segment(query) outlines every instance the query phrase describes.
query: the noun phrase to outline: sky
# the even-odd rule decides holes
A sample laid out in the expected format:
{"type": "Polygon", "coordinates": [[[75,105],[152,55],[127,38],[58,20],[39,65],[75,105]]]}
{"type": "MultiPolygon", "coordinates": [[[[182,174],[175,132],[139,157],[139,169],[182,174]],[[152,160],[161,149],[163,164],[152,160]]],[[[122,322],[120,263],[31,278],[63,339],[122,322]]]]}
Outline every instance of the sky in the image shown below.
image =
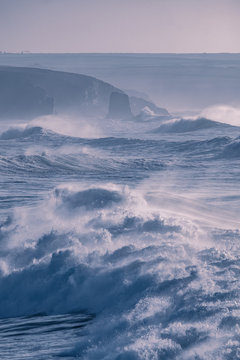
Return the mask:
{"type": "Polygon", "coordinates": [[[71,53],[94,52],[153,53],[240,52],[240,0],[0,0],[0,51],[13,52],[28,51],[32,52],[71,53]]]}

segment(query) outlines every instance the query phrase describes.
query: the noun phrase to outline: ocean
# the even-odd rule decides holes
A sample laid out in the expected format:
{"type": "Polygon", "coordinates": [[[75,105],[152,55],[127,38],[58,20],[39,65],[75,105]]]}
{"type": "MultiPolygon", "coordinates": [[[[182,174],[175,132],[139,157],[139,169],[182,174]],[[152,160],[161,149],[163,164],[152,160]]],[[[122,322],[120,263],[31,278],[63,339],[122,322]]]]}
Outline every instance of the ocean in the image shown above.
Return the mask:
{"type": "MultiPolygon", "coordinates": [[[[0,360],[100,359],[105,360],[217,360],[240,359],[240,225],[239,214],[240,192],[240,118],[237,103],[238,90],[232,84],[233,62],[237,63],[238,56],[216,55],[201,55],[192,66],[193,82],[199,75],[199,83],[203,84],[203,78],[195,70],[201,68],[206,80],[209,67],[214,69],[215,75],[223,65],[229,70],[227,86],[232,89],[231,94],[218,87],[219,79],[214,83],[219,92],[198,100],[200,89],[190,99],[181,93],[177,99],[179,84],[175,86],[174,99],[171,103],[171,84],[162,104],[160,92],[149,96],[174,114],[171,120],[161,123],[158,118],[140,121],[129,119],[89,118],[53,115],[31,119],[1,120],[0,151],[0,360]],[[195,115],[185,116],[188,110],[195,115]]],[[[157,84],[153,62],[162,61],[169,65],[169,85],[173,81],[176,64],[182,69],[194,56],[167,55],[165,60],[149,55],[136,55],[135,64],[145,64],[144,79],[148,78],[147,86],[137,86],[138,71],[131,73],[134,59],[128,55],[110,55],[99,64],[99,55],[88,55],[92,61],[85,60],[86,55],[15,55],[1,54],[0,65],[30,66],[80,72],[84,61],[90,64],[85,72],[88,76],[93,68],[98,68],[93,75],[127,89],[129,83],[120,84],[114,71],[123,63],[132,75],[134,91],[147,92],[152,79],[155,89],[157,84]]],[[[188,65],[185,79],[181,79],[190,95],[186,80],[190,71],[188,65]]],[[[213,89],[213,82],[209,80],[208,89],[213,89]]]]}

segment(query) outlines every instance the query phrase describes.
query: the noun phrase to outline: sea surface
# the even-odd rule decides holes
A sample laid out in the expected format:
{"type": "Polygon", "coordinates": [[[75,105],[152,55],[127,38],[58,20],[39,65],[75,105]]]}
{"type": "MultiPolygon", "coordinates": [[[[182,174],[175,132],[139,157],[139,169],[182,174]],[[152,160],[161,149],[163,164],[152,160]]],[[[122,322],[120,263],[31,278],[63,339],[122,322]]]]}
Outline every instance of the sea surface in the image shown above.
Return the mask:
{"type": "MultiPolygon", "coordinates": [[[[0,141],[0,360],[100,359],[105,360],[231,360],[240,359],[240,141],[240,127],[234,126],[227,111],[220,125],[207,126],[204,119],[193,118],[190,128],[187,120],[173,119],[162,131],[158,120],[138,122],[134,120],[83,119],[52,116],[28,121],[1,121],[0,141]]],[[[235,124],[238,120],[235,113],[235,124]]]]}

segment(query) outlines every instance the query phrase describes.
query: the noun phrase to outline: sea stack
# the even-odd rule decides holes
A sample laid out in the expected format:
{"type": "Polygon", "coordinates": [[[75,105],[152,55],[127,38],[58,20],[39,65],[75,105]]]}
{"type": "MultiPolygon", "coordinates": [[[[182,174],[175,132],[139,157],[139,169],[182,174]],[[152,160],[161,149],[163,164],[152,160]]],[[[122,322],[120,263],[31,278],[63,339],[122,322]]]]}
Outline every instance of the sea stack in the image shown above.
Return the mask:
{"type": "Polygon", "coordinates": [[[132,118],[132,114],[130,106],[129,98],[127,94],[116,92],[112,92],[110,96],[109,107],[108,115],[107,116],[108,118],[117,119],[121,119],[132,118]]]}

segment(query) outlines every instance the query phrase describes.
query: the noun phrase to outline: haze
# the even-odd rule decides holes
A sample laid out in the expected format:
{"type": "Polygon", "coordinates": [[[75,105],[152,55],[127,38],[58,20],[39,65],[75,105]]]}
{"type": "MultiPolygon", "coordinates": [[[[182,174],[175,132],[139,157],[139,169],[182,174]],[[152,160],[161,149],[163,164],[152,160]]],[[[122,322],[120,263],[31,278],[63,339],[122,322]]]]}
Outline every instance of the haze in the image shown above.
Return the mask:
{"type": "Polygon", "coordinates": [[[240,28],[239,16],[240,0],[0,0],[0,51],[13,52],[29,51],[34,52],[68,52],[72,53],[85,52],[127,52],[158,53],[165,52],[169,53],[218,52],[240,52],[240,44],[239,40],[240,28]]]}

